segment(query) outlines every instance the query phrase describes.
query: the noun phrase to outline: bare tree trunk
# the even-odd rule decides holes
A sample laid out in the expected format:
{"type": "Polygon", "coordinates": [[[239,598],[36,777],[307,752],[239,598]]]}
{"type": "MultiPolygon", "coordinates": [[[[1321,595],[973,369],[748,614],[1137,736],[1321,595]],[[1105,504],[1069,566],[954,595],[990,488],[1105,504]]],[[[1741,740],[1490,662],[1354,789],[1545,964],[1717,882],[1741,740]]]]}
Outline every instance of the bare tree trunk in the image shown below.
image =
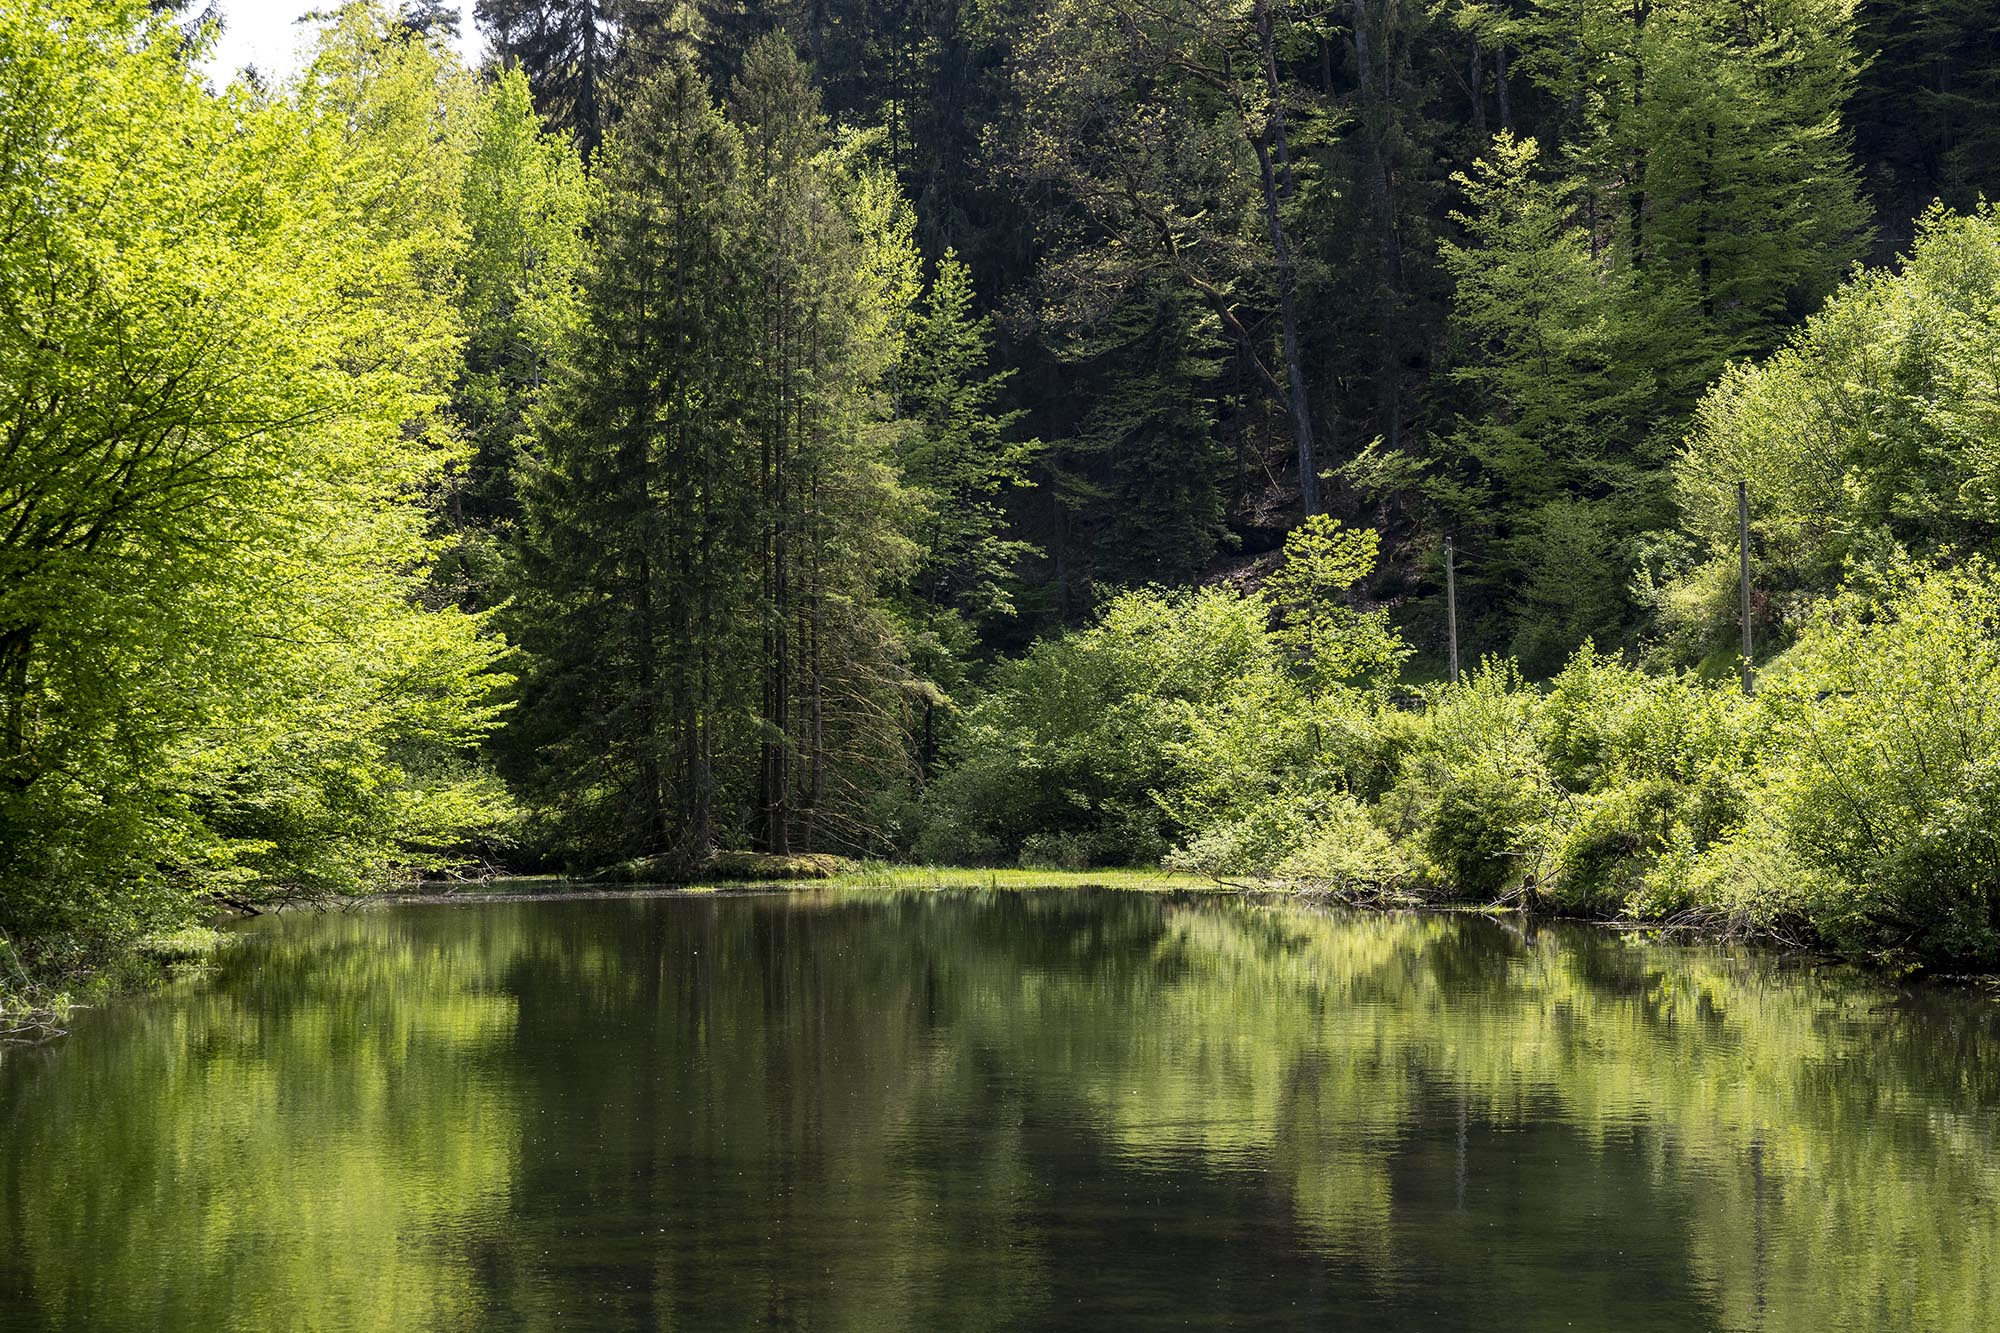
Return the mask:
{"type": "Polygon", "coordinates": [[[1469,57],[1468,79],[1472,125],[1478,142],[1483,146],[1488,137],[1484,88],[1484,46],[1476,37],[1472,42],[1469,57]]]}
{"type": "MultiPolygon", "coordinates": [[[[31,627],[20,627],[0,634],[0,700],[4,700],[4,708],[0,710],[0,765],[11,766],[24,763],[29,751],[27,706],[34,634],[31,627]]],[[[16,780],[25,783],[24,771],[16,780]]]]}
{"type": "Polygon", "coordinates": [[[1394,0],[1381,0],[1381,50],[1377,51],[1370,44],[1370,17],[1366,0],[1352,0],[1353,24],[1362,125],[1368,151],[1370,208],[1373,214],[1378,342],[1376,377],[1383,438],[1392,449],[1401,446],[1401,346],[1397,302],[1405,288],[1396,203],[1386,147],[1392,103],[1390,64],[1394,48],[1390,38],[1389,6],[1394,0]]]}
{"type": "Polygon", "coordinates": [[[649,551],[641,550],[635,574],[634,602],[637,625],[635,637],[636,674],[640,694],[638,758],[645,850],[648,854],[663,851],[668,845],[667,817],[660,757],[658,678],[655,609],[652,593],[652,561],[649,551]]]}
{"type": "MultiPolygon", "coordinates": [[[[1635,269],[1643,266],[1645,254],[1644,237],[1644,219],[1646,200],[1647,155],[1642,136],[1635,150],[1630,201],[1630,227],[1631,261],[1635,269]]],[[[1639,111],[1644,105],[1645,83],[1645,65],[1639,50],[1650,8],[1646,0],[1634,0],[1631,11],[1633,24],[1634,62],[1632,103],[1635,122],[1639,111]]]]}
{"type": "Polygon", "coordinates": [[[1318,467],[1306,379],[1303,371],[1297,317],[1297,269],[1283,217],[1283,207],[1292,190],[1291,158],[1282,89],[1277,72],[1274,25],[1267,0],[1257,0],[1253,11],[1270,108],[1263,132],[1250,135],[1258,159],[1267,221],[1277,270],[1281,328],[1290,415],[1298,453],[1302,507],[1308,516],[1319,512],[1318,467]]]}

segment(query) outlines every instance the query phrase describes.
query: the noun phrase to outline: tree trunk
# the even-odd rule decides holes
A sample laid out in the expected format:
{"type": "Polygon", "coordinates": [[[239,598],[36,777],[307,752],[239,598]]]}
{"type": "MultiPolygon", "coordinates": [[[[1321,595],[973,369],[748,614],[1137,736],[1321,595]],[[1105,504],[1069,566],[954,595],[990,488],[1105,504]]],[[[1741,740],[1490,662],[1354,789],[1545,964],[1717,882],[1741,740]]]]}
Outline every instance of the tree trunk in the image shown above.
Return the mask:
{"type": "Polygon", "coordinates": [[[1319,512],[1317,457],[1298,331],[1297,300],[1297,272],[1283,218],[1283,205],[1292,191],[1291,157],[1281,85],[1278,77],[1274,25],[1267,0],[1256,0],[1254,12],[1270,112],[1262,132],[1249,135],[1259,162],[1262,191],[1277,272],[1281,327],[1290,415],[1297,448],[1302,506],[1308,517],[1319,512]]]}
{"type": "Polygon", "coordinates": [[[1383,437],[1390,448],[1400,447],[1401,327],[1397,309],[1400,295],[1405,289],[1396,204],[1386,146],[1393,112],[1389,63],[1392,46],[1388,41],[1388,0],[1383,0],[1381,30],[1384,39],[1382,51],[1370,49],[1370,17],[1365,0],[1352,0],[1362,128],[1368,150],[1369,196],[1374,225],[1376,326],[1377,336],[1376,389],[1383,437]]]}
{"type": "MultiPolygon", "coordinates": [[[[641,787],[644,853],[654,854],[668,847],[668,823],[660,760],[657,646],[654,603],[652,593],[652,560],[643,548],[638,557],[634,590],[636,675],[640,695],[638,768],[641,787]]],[[[643,503],[650,504],[650,497],[644,497],[643,503]]]]}
{"type": "Polygon", "coordinates": [[[27,708],[34,633],[29,626],[0,633],[0,775],[17,787],[27,785],[26,762],[29,750],[27,708]],[[20,770],[9,774],[8,769],[20,770]]]}
{"type": "Polygon", "coordinates": [[[1630,200],[1630,228],[1631,262],[1635,270],[1643,267],[1645,255],[1644,234],[1644,219],[1646,200],[1647,155],[1642,125],[1639,121],[1639,114],[1644,105],[1645,81],[1645,67],[1640,47],[1649,10],[1646,0],[1635,0],[1632,8],[1634,59],[1632,110],[1636,139],[1630,200]]]}
{"type": "Polygon", "coordinates": [[[1484,86],[1484,45],[1476,38],[1472,41],[1469,59],[1468,77],[1472,125],[1477,140],[1482,147],[1488,138],[1484,86]]]}

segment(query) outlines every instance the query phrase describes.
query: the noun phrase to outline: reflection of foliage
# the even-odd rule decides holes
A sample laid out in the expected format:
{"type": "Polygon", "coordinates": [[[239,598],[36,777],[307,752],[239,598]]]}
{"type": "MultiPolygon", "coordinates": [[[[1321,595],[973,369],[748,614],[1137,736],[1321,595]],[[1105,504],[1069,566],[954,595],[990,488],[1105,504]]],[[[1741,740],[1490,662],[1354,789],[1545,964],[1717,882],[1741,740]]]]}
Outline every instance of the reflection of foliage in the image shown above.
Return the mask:
{"type": "Polygon", "coordinates": [[[439,939],[380,930],[375,920],[346,919],[289,935],[280,947],[250,949],[212,986],[182,1000],[128,1011],[120,1030],[81,1036],[0,1101],[8,1194],[35,1200],[32,1226],[10,1236],[44,1312],[56,1325],[179,1328],[298,1323],[378,1327],[449,1327],[477,1308],[478,1276],[467,1256],[406,1238],[447,1233],[505,1204],[519,1137],[513,1111],[488,1075],[515,1020],[515,1001],[486,984],[495,942],[480,932],[439,939]],[[183,1238],[173,1264],[160,1264],[161,1237],[183,1238]]]}
{"type": "Polygon", "coordinates": [[[784,897],[416,909],[286,925],[253,937],[210,984],[175,1001],[91,1016],[71,1044],[0,1063],[1,1284],[55,1324],[211,1327],[281,1307],[298,1323],[553,1325],[586,1291],[603,1323],[697,1324],[746,1309],[820,1327],[963,1327],[1047,1322],[1076,1281],[1101,1282],[1116,1256],[1166,1280],[1128,1298],[1162,1317],[1189,1286],[1254,1269],[1266,1300],[1307,1256],[1348,1309],[1418,1291],[1445,1324],[1504,1307],[1524,1326],[1829,1328],[1863,1310],[1879,1327],[1975,1328],[2000,1297],[2000,1272],[1964,1259],[2000,1244],[2000,1198],[1986,1160],[2000,1100],[2000,1028],[1975,998],[1892,992],[1742,953],[1661,949],[1581,930],[1520,933],[1485,919],[1343,915],[1146,895],[802,893],[784,897]],[[1600,1276],[1545,1280],[1581,1255],[1600,1276]],[[1079,1264],[1079,1239],[1106,1267],[1079,1264]]]}

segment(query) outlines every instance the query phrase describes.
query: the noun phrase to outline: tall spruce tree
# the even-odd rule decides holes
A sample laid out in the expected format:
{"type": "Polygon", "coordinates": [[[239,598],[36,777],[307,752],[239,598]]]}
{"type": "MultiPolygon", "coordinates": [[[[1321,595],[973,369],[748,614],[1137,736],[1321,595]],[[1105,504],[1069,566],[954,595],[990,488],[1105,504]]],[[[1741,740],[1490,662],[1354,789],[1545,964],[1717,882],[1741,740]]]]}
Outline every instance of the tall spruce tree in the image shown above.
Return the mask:
{"type": "Polygon", "coordinates": [[[1442,246],[1443,264],[1454,280],[1455,379],[1465,395],[1457,424],[1440,445],[1429,492],[1469,556],[1466,585],[1473,604],[1498,610],[1503,620],[1487,638],[1525,657],[1533,670],[1553,667],[1587,636],[1607,643],[1622,631],[1627,544],[1636,531],[1663,523],[1664,460],[1647,452],[1643,410],[1653,397],[1651,379],[1633,355],[1634,333],[1624,323],[1630,274],[1594,250],[1575,179],[1543,175],[1537,142],[1501,133],[1469,172],[1456,176],[1466,205],[1454,214],[1467,240],[1442,246]]]}
{"type": "Polygon", "coordinates": [[[525,589],[514,622],[535,663],[513,745],[551,813],[555,844],[569,856],[664,855],[697,867],[715,842],[717,795],[736,756],[727,750],[748,707],[732,664],[748,655],[758,477],[743,447],[740,369],[754,354],[754,334],[739,296],[750,279],[737,244],[748,210],[740,141],[688,60],[671,61],[637,87],[628,115],[600,155],[581,303],[583,321],[555,367],[554,390],[539,401],[535,445],[523,467],[525,589]]]}
{"type": "Polygon", "coordinates": [[[991,370],[992,320],[975,316],[970,270],[950,251],[937,264],[931,284],[910,314],[895,378],[899,416],[905,425],[897,444],[899,471],[916,504],[917,562],[909,584],[912,665],[932,687],[921,695],[917,742],[918,777],[927,778],[942,744],[940,710],[955,708],[968,691],[970,662],[980,636],[1014,617],[1020,567],[1036,548],[1009,535],[1005,502],[1027,479],[1027,468],[1040,443],[1014,438],[1022,413],[997,406],[1012,372],[991,370]]]}
{"type": "Polygon", "coordinates": [[[890,456],[888,376],[907,293],[870,246],[856,179],[831,144],[809,73],[781,36],[752,47],[724,116],[685,48],[637,85],[628,111],[601,153],[580,327],[538,412],[537,446],[525,475],[527,590],[516,615],[538,663],[514,743],[540,777],[571,855],[655,855],[692,869],[716,847],[751,842],[780,854],[800,846],[877,850],[871,806],[908,768],[908,677],[884,598],[909,565],[908,508],[890,456]]]}
{"type": "Polygon", "coordinates": [[[907,557],[907,544],[896,537],[901,499],[887,455],[886,403],[878,391],[891,351],[885,310],[871,309],[862,244],[843,202],[842,174],[829,152],[825,117],[808,69],[784,34],[772,34],[749,48],[732,92],[732,111],[744,139],[749,219],[743,238],[751,278],[741,295],[757,337],[745,394],[746,424],[757,444],[761,491],[759,558],[762,653],[760,845],[778,855],[792,850],[795,832],[814,844],[858,825],[848,812],[871,784],[854,782],[837,791],[836,751],[858,758],[906,731],[895,695],[899,653],[878,606],[884,568],[907,557]],[[871,732],[868,745],[850,731],[871,732]]]}

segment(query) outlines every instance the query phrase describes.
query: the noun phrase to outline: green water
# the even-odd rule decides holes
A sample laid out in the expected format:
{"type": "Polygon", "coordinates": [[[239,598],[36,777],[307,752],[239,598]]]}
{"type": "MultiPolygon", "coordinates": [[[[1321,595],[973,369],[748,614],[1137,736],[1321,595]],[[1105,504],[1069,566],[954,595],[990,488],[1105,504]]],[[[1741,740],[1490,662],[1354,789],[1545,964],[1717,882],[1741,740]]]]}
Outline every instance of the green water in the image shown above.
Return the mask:
{"type": "Polygon", "coordinates": [[[64,1042],[0,1055],[0,1327],[102,1329],[1319,1327],[1413,1329],[2000,1329],[2000,1004],[1961,992],[1893,989],[1755,954],[1653,947],[1582,929],[1527,929],[1480,919],[1349,916],[1225,899],[1075,892],[758,897],[420,907],[261,922],[206,980],[84,1015],[64,1042]]]}

